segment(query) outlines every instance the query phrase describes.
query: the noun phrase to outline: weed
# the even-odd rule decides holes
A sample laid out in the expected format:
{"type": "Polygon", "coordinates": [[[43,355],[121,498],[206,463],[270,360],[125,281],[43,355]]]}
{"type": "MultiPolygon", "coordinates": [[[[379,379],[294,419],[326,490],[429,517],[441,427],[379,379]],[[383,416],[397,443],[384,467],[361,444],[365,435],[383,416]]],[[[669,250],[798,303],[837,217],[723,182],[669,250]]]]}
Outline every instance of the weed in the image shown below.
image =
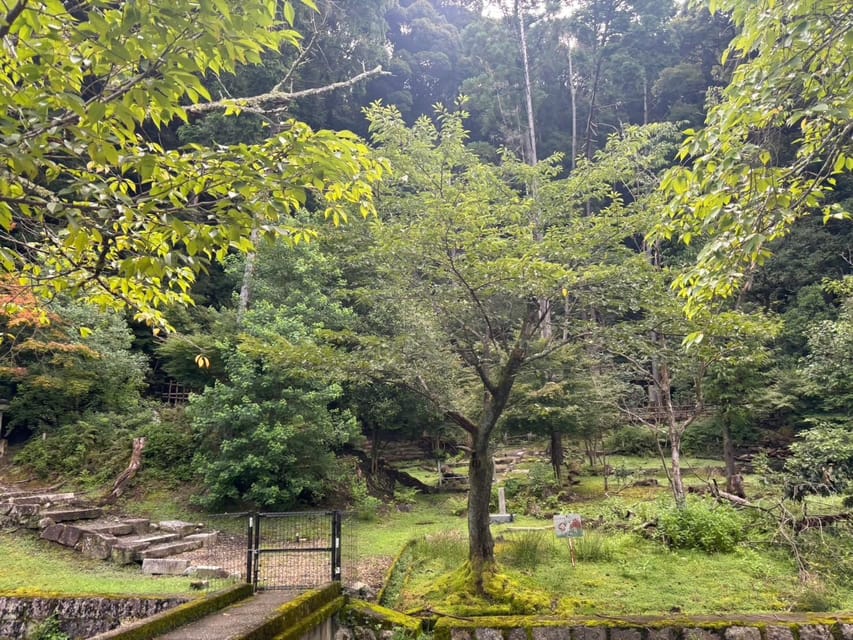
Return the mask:
{"type": "Polygon", "coordinates": [[[614,545],[606,536],[597,532],[586,532],[583,537],[574,540],[575,556],[578,561],[596,562],[605,561],[610,561],[614,555],[614,545]]]}
{"type": "Polygon", "coordinates": [[[27,636],[27,640],[70,640],[70,636],[61,630],[59,618],[54,615],[42,621],[33,628],[27,636]]]}
{"type": "Polygon", "coordinates": [[[554,554],[554,545],[552,536],[543,532],[536,531],[534,532],[526,532],[508,539],[504,546],[502,555],[506,562],[513,566],[523,569],[532,569],[541,563],[546,561],[554,554]]]}

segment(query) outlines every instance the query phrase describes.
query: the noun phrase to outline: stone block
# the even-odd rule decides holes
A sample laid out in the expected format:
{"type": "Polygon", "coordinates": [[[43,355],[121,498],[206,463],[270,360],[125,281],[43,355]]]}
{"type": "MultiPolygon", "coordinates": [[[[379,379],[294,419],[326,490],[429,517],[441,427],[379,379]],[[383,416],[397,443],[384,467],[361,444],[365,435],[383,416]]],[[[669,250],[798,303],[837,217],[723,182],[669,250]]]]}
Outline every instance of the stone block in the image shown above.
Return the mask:
{"type": "Polygon", "coordinates": [[[53,542],[59,542],[65,529],[65,526],[60,524],[53,524],[53,525],[45,527],[40,534],[40,538],[53,542]]]}
{"type": "Polygon", "coordinates": [[[488,628],[477,628],[474,633],[475,640],[503,640],[503,636],[500,629],[488,628]]]}
{"type": "Polygon", "coordinates": [[[853,640],[853,624],[840,624],[839,629],[841,636],[843,640],[853,640]]]}
{"type": "Polygon", "coordinates": [[[46,511],[42,513],[42,517],[51,517],[56,523],[60,522],[78,520],[100,518],[103,514],[103,510],[98,507],[90,507],[88,508],[72,508],[46,511]]]}
{"type": "Polygon", "coordinates": [[[825,625],[803,625],[799,627],[799,632],[800,640],[832,640],[832,636],[830,628],[825,625]]]}
{"type": "Polygon", "coordinates": [[[142,535],[150,533],[150,520],[142,518],[133,518],[124,520],[125,523],[131,526],[135,535],[142,535]]]}
{"type": "Polygon", "coordinates": [[[204,579],[224,579],[230,577],[227,571],[221,567],[215,566],[191,566],[185,571],[184,575],[204,579]]]}
{"type": "Polygon", "coordinates": [[[451,631],[451,640],[471,640],[471,633],[469,629],[464,629],[453,628],[451,631]]]}
{"type": "Polygon", "coordinates": [[[647,640],[677,640],[679,636],[677,629],[673,628],[655,628],[653,629],[648,629],[647,640]]]}
{"type": "Polygon", "coordinates": [[[552,627],[537,627],[532,630],[533,640],[570,640],[571,636],[570,629],[566,628],[552,627]]]}
{"type": "Polygon", "coordinates": [[[190,561],[186,560],[170,558],[151,558],[143,560],[142,566],[142,572],[146,574],[155,575],[183,575],[190,565],[190,561]]]}
{"type": "Polygon", "coordinates": [[[509,631],[507,640],[528,640],[528,636],[526,630],[522,628],[514,628],[509,631]]]}
{"type": "Polygon", "coordinates": [[[725,640],[761,640],[761,635],[760,630],[756,627],[733,626],[726,629],[724,633],[725,640]]]}
{"type": "Polygon", "coordinates": [[[75,547],[86,557],[96,559],[105,560],[111,557],[111,551],[118,541],[116,537],[108,534],[103,534],[88,532],[83,532],[78,543],[75,547]]]}
{"type": "Polygon", "coordinates": [[[642,640],[642,635],[639,629],[633,628],[613,628],[610,632],[610,640],[642,640]]]}
{"type": "Polygon", "coordinates": [[[607,640],[606,633],[606,629],[602,627],[574,627],[572,630],[572,636],[573,640],[607,640]]]}
{"type": "Polygon", "coordinates": [[[790,628],[777,626],[769,626],[765,628],[765,640],[794,640],[793,634],[790,628]]]}
{"type": "Polygon", "coordinates": [[[163,558],[198,549],[202,547],[202,541],[181,539],[166,543],[149,547],[138,552],[138,557],[143,559],[150,558],[163,558]]]}
{"type": "Polygon", "coordinates": [[[694,627],[683,628],[683,636],[684,640],[721,640],[720,633],[718,632],[706,629],[694,627]]]}
{"type": "Polygon", "coordinates": [[[111,561],[117,564],[122,565],[133,564],[136,560],[137,551],[132,548],[121,544],[117,544],[111,549],[110,556],[111,561]]]}

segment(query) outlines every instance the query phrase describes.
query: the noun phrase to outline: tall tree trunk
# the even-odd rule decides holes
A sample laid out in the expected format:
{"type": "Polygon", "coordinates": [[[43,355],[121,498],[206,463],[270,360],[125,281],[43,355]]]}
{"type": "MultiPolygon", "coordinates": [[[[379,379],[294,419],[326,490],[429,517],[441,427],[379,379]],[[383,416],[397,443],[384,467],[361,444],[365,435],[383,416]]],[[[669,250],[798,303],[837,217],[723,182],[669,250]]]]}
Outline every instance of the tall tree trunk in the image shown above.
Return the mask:
{"type": "Polygon", "coordinates": [[[490,528],[490,505],[493,476],[493,465],[489,439],[480,433],[472,439],[473,445],[469,465],[468,527],[469,531],[469,559],[475,580],[475,586],[478,592],[483,593],[483,575],[494,562],[494,541],[490,528]]]}
{"type": "Polygon", "coordinates": [[[528,130],[528,143],[529,147],[528,164],[535,166],[538,162],[538,158],[536,146],[535,118],[533,109],[532,88],[532,84],[529,65],[528,50],[526,35],[526,27],[524,23],[524,16],[518,2],[515,2],[515,11],[518,22],[520,45],[525,83],[524,87],[527,116],[528,130]]]}

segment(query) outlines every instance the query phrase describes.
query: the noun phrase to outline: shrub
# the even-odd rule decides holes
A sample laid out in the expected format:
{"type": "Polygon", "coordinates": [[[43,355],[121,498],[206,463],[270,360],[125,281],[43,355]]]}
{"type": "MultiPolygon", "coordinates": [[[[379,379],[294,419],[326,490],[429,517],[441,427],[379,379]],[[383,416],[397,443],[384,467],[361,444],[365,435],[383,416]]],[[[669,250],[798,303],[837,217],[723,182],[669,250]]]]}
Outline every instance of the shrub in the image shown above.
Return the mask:
{"type": "Polygon", "coordinates": [[[636,427],[624,427],[615,431],[604,440],[604,449],[610,453],[615,454],[633,456],[640,456],[657,455],[658,451],[655,433],[646,428],[636,427]]]}
{"type": "Polygon", "coordinates": [[[696,549],[711,553],[724,553],[733,551],[737,544],[742,541],[747,527],[743,515],[726,505],[717,505],[713,508],[703,501],[686,505],[683,509],[671,509],[660,515],[659,527],[665,541],[671,548],[696,549]]]}

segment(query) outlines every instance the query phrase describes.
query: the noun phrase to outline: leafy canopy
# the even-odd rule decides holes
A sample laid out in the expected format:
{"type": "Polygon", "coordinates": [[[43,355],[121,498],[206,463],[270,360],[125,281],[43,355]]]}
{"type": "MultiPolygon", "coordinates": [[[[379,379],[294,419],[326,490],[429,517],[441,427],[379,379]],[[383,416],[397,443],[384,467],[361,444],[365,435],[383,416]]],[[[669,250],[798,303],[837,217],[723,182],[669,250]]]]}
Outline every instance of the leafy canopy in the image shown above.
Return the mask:
{"type": "Polygon", "coordinates": [[[719,103],[709,110],[704,130],[688,132],[679,156],[691,164],[672,169],[662,187],[670,197],[669,218],[655,232],[660,237],[679,236],[686,244],[699,237],[706,239],[694,267],[677,280],[690,312],[717,296],[731,296],[745,277],[769,258],[768,242],[785,236],[796,219],[823,208],[825,218],[846,216],[840,208],[826,203],[837,176],[853,171],[853,65],[853,1],[811,0],[740,2],[736,0],[710,0],[710,11],[729,13],[740,30],[723,57],[723,62],[740,61],[719,103]],[[793,153],[782,153],[784,138],[793,138],[793,153]]]}
{"type": "MultiPolygon", "coordinates": [[[[68,3],[55,0],[1,2],[0,11],[0,266],[44,299],[65,292],[103,307],[135,307],[141,320],[162,323],[161,308],[172,303],[190,303],[188,289],[207,260],[223,258],[229,251],[251,251],[250,231],[258,228],[261,237],[284,236],[296,243],[309,235],[301,225],[281,223],[310,200],[338,224],[351,208],[366,215],[372,211],[370,183],[381,176],[384,166],[368,158],[366,147],[352,134],[314,131],[299,122],[272,123],[271,136],[260,144],[166,149],[157,139],[157,130],[174,121],[186,121],[211,97],[202,81],[205,74],[234,73],[240,65],[261,63],[261,53],[298,44],[292,3],[248,0],[237,5],[226,1],[141,0],[119,3],[91,0],[68,3]]],[[[237,103],[220,105],[228,112],[239,112],[237,103]]]]}

